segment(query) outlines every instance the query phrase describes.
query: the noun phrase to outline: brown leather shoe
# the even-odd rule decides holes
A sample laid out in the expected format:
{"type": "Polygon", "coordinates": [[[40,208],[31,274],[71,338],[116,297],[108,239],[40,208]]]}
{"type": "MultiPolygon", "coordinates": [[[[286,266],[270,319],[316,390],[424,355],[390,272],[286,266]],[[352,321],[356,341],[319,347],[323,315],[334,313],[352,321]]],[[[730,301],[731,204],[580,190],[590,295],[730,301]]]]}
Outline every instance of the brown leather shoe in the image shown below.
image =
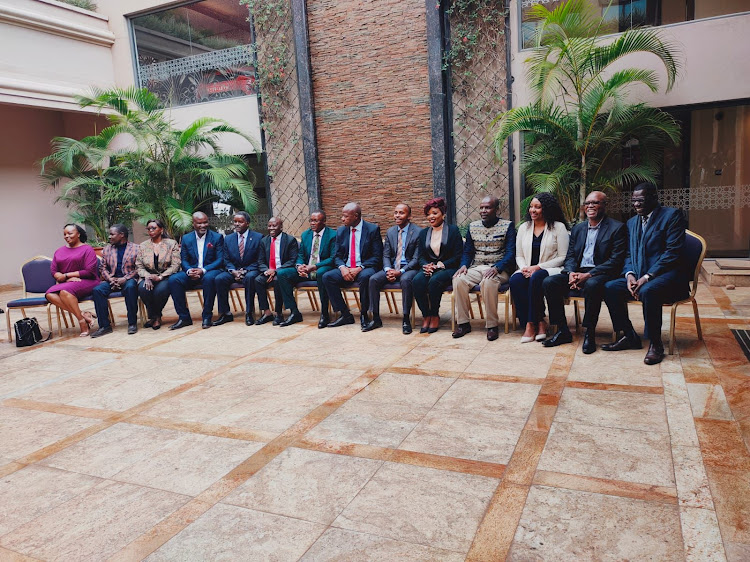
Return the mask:
{"type": "Polygon", "coordinates": [[[660,363],[664,358],[664,348],[662,342],[651,342],[647,353],[644,359],[644,363],[648,365],[654,365],[660,363]]]}
{"type": "Polygon", "coordinates": [[[492,327],[487,329],[487,340],[490,341],[494,341],[498,339],[499,335],[498,327],[492,327]]]}
{"type": "Polygon", "coordinates": [[[463,324],[459,324],[456,328],[452,335],[453,338],[460,338],[471,332],[471,327],[469,323],[465,323],[463,324]]]}

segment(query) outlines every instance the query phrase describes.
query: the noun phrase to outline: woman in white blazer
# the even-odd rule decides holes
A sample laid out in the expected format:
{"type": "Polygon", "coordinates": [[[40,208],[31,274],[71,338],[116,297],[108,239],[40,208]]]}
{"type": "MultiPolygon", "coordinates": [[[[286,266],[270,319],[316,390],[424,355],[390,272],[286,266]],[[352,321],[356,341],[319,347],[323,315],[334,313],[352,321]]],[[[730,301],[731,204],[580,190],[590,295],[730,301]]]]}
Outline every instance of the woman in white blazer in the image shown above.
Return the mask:
{"type": "Polygon", "coordinates": [[[546,336],[547,328],[542,283],[546,277],[560,273],[569,246],[569,237],[568,226],[561,208],[555,197],[548,193],[543,192],[534,196],[530,203],[525,222],[519,228],[516,240],[516,259],[519,269],[510,277],[510,290],[520,323],[525,329],[521,342],[542,341],[546,336]]]}

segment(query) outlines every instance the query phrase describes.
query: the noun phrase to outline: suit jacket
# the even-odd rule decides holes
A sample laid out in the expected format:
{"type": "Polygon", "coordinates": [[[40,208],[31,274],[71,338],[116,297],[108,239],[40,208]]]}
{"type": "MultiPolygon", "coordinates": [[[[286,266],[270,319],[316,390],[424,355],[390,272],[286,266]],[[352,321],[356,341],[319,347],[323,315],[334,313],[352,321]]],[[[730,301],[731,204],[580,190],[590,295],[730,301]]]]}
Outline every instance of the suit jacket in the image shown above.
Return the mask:
{"type": "MultiPolygon", "coordinates": [[[[627,230],[624,224],[605,215],[601,222],[594,249],[594,261],[595,267],[588,272],[593,276],[603,275],[612,278],[616,277],[621,273],[627,247],[627,230]]],[[[588,231],[588,219],[572,227],[569,245],[563,268],[564,273],[575,272],[579,270],[583,255],[588,231]]]]}
{"type": "Polygon", "coordinates": [[[235,232],[225,237],[224,242],[224,246],[225,266],[228,271],[256,268],[259,255],[260,244],[263,237],[261,233],[250,230],[248,230],[243,255],[240,256],[238,243],[239,235],[235,232]]]}
{"type": "MultiPolygon", "coordinates": [[[[296,238],[282,231],[280,245],[280,254],[281,268],[295,267],[298,257],[299,246],[296,238]]],[[[261,241],[258,262],[259,270],[261,274],[270,269],[275,268],[275,264],[270,264],[270,254],[271,236],[264,236],[261,241]]]]}
{"type": "MultiPolygon", "coordinates": [[[[100,278],[104,281],[109,282],[114,276],[115,271],[117,267],[117,248],[109,243],[102,250],[102,259],[99,265],[100,278]]],[[[124,254],[121,268],[125,279],[130,279],[137,276],[136,260],[138,253],[139,245],[132,242],[127,242],[124,254]]]]}
{"type": "MultiPolygon", "coordinates": [[[[382,266],[383,250],[383,244],[379,226],[362,220],[360,226],[362,228],[360,240],[360,255],[363,268],[371,268],[378,269],[382,266]]],[[[334,262],[336,267],[349,266],[349,254],[351,238],[351,231],[350,227],[342,226],[338,228],[336,235],[336,254],[334,262]]]]}
{"type": "MultiPolygon", "coordinates": [[[[336,250],[335,241],[336,243],[336,233],[331,227],[325,227],[322,232],[319,253],[319,261],[317,265],[318,268],[327,267],[333,267],[336,250]]],[[[306,229],[301,236],[301,242],[298,255],[296,262],[299,265],[305,265],[309,264],[312,248],[313,238],[314,232],[310,229],[306,229]]]]}
{"type": "MultiPolygon", "coordinates": [[[[208,230],[205,236],[203,252],[203,267],[206,271],[219,270],[223,269],[224,263],[224,237],[216,231],[208,230]]],[[[189,269],[198,267],[198,259],[197,236],[194,230],[182,236],[181,247],[181,260],[182,270],[186,273],[189,269]]]]}
{"type": "Polygon", "coordinates": [[[181,267],[180,246],[174,239],[163,239],[162,244],[167,250],[165,255],[161,256],[157,268],[154,264],[154,248],[151,240],[147,240],[140,244],[136,261],[136,266],[139,276],[144,279],[151,274],[155,274],[160,275],[165,278],[179,271],[181,267]]]}
{"type": "MultiPolygon", "coordinates": [[[[550,228],[545,228],[541,243],[539,261],[540,268],[547,270],[550,275],[560,274],[568,250],[570,235],[564,223],[558,221],[550,228]]],[[[531,265],[533,234],[533,221],[526,221],[519,227],[516,239],[516,261],[518,265],[518,271],[524,267],[531,265]]]]}
{"type": "MultiPolygon", "coordinates": [[[[419,235],[423,229],[415,224],[411,223],[407,234],[406,245],[403,249],[404,253],[404,258],[407,262],[404,271],[414,270],[419,268],[419,247],[418,243],[419,235]]],[[[394,225],[387,230],[384,246],[383,257],[383,267],[386,269],[400,269],[400,264],[394,264],[398,248],[398,226],[394,225]]]]}
{"type": "Polygon", "coordinates": [[[445,265],[446,269],[451,269],[458,268],[460,264],[463,250],[463,240],[457,226],[445,223],[442,232],[441,246],[439,255],[436,256],[432,250],[430,243],[432,234],[432,227],[427,227],[420,232],[418,240],[419,256],[419,266],[421,267],[429,263],[433,263],[441,262],[445,265]]]}
{"type": "Polygon", "coordinates": [[[668,207],[658,206],[652,212],[643,233],[641,217],[637,215],[628,220],[627,224],[629,237],[628,248],[624,266],[623,273],[634,272],[637,279],[647,273],[655,277],[680,268],[680,257],[684,246],[686,225],[683,213],[677,209],[668,207]]]}

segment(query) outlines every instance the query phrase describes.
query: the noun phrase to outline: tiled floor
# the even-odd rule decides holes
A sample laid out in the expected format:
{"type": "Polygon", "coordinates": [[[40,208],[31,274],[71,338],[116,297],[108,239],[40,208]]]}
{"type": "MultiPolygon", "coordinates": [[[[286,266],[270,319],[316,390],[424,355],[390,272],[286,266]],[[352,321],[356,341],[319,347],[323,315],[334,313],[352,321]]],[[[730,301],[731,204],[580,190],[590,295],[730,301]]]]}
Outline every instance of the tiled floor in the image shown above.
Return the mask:
{"type": "MultiPolygon", "coordinates": [[[[347,561],[458,560],[750,560],[750,365],[728,330],[750,327],[750,290],[699,287],[704,340],[697,340],[689,306],[681,310],[678,321],[678,354],[651,368],[642,363],[645,350],[583,356],[579,342],[553,349],[521,344],[518,331],[488,344],[480,322],[461,340],[450,339],[448,316],[436,334],[402,336],[399,317],[387,316],[385,328],[364,335],[354,326],[317,331],[317,317],[304,306],[305,323],[289,327],[246,327],[241,321],[204,331],[198,325],[175,332],[143,330],[130,337],[124,331],[124,305],[115,304],[118,324],[114,334],[99,339],[77,338],[73,329],[36,348],[21,350],[0,340],[0,560],[212,560],[347,561]]],[[[600,342],[608,341],[610,325],[604,308],[599,333],[600,342]]],[[[0,304],[18,293],[0,292],[0,304]]],[[[639,310],[630,308],[640,329],[639,310]]]]}

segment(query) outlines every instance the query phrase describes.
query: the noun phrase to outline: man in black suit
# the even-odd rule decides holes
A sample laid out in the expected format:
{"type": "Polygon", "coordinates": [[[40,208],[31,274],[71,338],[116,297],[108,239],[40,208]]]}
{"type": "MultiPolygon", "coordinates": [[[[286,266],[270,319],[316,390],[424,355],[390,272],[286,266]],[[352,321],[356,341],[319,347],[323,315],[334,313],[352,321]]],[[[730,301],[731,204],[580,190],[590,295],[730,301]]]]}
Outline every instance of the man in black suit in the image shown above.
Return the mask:
{"type": "Polygon", "coordinates": [[[327,327],[336,327],[354,323],[355,321],[341,294],[341,287],[355,282],[359,287],[361,307],[360,323],[364,328],[368,321],[367,311],[369,306],[368,288],[370,279],[382,265],[383,246],[379,226],[362,220],[360,206],[356,203],[348,203],[342,208],[342,226],[337,231],[335,264],[337,268],[326,273],[322,278],[329,296],[333,309],[341,313],[340,317],[335,321],[330,323],[327,327]]]}
{"type": "Polygon", "coordinates": [[[684,246],[686,226],[684,216],[680,210],[659,205],[656,185],[643,183],[634,188],[631,200],[637,214],[628,221],[629,244],[622,277],[608,282],[605,291],[605,301],[609,309],[614,331],[622,335],[615,342],[601,346],[604,351],[618,351],[628,349],[640,349],[642,344],[629,319],[627,300],[632,299],[641,301],[645,323],[644,336],[651,341],[644,362],[649,365],[658,364],[664,359],[664,346],[661,338],[662,316],[662,305],[686,298],[689,292],[689,275],[680,269],[680,257],[684,246]]]}
{"type": "Polygon", "coordinates": [[[298,243],[295,237],[283,232],[283,221],[275,216],[268,220],[268,229],[269,235],[262,239],[259,255],[258,266],[260,273],[255,279],[255,289],[261,314],[255,325],[261,325],[273,320],[273,325],[278,326],[283,320],[283,299],[278,282],[277,271],[283,268],[293,267],[298,257],[298,243]],[[275,315],[270,309],[267,293],[267,288],[270,283],[274,287],[275,315]]]}
{"type": "Polygon", "coordinates": [[[616,277],[621,271],[627,244],[627,231],[624,224],[606,216],[606,195],[599,191],[593,191],[586,198],[583,206],[588,220],[574,226],[571,231],[570,242],[562,273],[546,278],[543,283],[543,290],[548,303],[550,323],[557,325],[559,331],[553,336],[541,342],[546,348],[572,342],[572,335],[567,325],[563,303],[571,291],[580,291],[585,298],[585,310],[583,325],[586,330],[582,349],[585,354],[596,352],[595,330],[601,308],[606,282],[616,277]]]}
{"type": "Polygon", "coordinates": [[[214,327],[234,320],[229,305],[229,293],[231,285],[235,283],[243,283],[246,303],[245,323],[249,326],[254,324],[254,312],[255,279],[259,273],[257,262],[260,242],[264,235],[249,229],[250,215],[244,211],[238,211],[233,217],[233,223],[235,232],[226,237],[224,243],[225,271],[216,276],[215,280],[218,303],[219,318],[212,323],[214,327]]]}
{"type": "Polygon", "coordinates": [[[329,300],[322,279],[323,275],[333,268],[336,232],[326,226],[326,214],[319,210],[312,213],[309,220],[310,228],[302,233],[300,249],[295,267],[281,269],[277,274],[285,306],[293,312],[280,326],[287,326],[302,321],[302,316],[298,309],[294,294],[294,286],[303,280],[312,280],[317,282],[321,308],[321,316],[317,328],[325,328],[330,321],[328,313],[329,300]]]}
{"type": "Polygon", "coordinates": [[[380,292],[387,283],[400,283],[402,294],[402,303],[403,313],[402,330],[404,334],[410,334],[412,330],[410,315],[413,299],[412,279],[419,271],[418,260],[419,256],[418,247],[418,237],[422,229],[410,222],[412,210],[408,204],[400,203],[394,208],[394,220],[396,224],[388,229],[385,240],[383,255],[383,269],[372,276],[369,282],[370,308],[373,316],[371,321],[362,328],[363,333],[383,326],[379,314],[380,292]]]}

